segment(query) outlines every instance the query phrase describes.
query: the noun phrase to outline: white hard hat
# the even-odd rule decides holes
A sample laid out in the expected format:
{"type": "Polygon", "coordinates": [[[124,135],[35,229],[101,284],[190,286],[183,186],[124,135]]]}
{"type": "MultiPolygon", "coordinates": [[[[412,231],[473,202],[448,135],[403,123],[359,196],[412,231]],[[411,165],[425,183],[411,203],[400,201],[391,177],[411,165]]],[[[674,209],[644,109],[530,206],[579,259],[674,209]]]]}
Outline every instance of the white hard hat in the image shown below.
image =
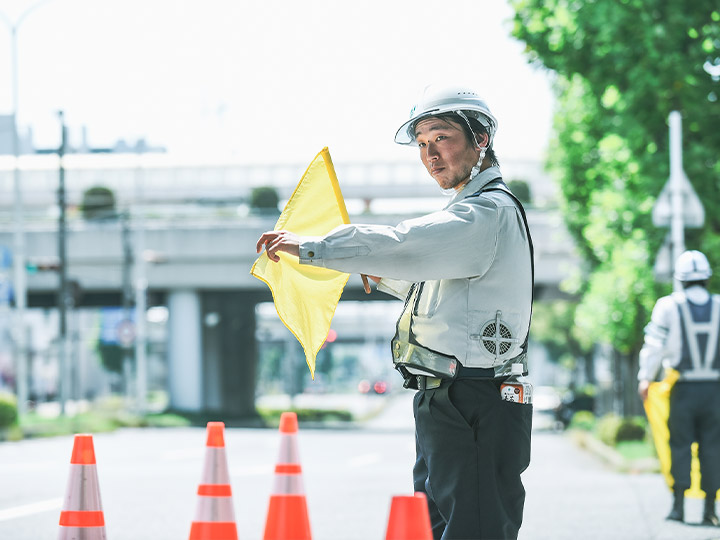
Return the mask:
{"type": "Polygon", "coordinates": [[[444,113],[461,111],[469,117],[475,118],[488,130],[490,145],[497,130],[497,120],[490,111],[487,105],[473,89],[460,86],[440,86],[430,85],[425,88],[419,102],[411,109],[410,117],[398,130],[395,136],[395,143],[406,145],[412,144],[415,140],[414,129],[415,125],[419,120],[444,113]]]}
{"type": "Polygon", "coordinates": [[[706,257],[702,252],[695,250],[688,250],[681,254],[676,261],[674,275],[676,279],[682,282],[702,281],[709,279],[712,273],[709,263],[706,257]]]}

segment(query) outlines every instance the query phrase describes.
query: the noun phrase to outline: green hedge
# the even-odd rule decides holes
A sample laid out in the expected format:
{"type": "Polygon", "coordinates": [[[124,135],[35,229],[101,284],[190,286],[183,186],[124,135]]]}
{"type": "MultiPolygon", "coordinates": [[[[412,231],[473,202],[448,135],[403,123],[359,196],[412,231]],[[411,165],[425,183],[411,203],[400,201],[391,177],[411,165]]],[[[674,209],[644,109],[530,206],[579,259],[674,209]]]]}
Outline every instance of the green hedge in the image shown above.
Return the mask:
{"type": "Polygon", "coordinates": [[[0,393],[0,428],[7,428],[16,424],[18,419],[17,402],[16,398],[14,395],[6,393],[0,393]]]}
{"type": "Polygon", "coordinates": [[[618,443],[632,441],[642,441],[646,439],[648,431],[647,422],[645,418],[641,417],[632,417],[624,418],[612,413],[608,413],[598,420],[596,428],[596,432],[599,439],[606,444],[610,446],[616,446],[618,443]]]}
{"type": "Polygon", "coordinates": [[[588,411],[577,411],[572,417],[569,427],[571,429],[579,429],[585,431],[594,431],[597,421],[595,416],[592,412],[588,411]]]}

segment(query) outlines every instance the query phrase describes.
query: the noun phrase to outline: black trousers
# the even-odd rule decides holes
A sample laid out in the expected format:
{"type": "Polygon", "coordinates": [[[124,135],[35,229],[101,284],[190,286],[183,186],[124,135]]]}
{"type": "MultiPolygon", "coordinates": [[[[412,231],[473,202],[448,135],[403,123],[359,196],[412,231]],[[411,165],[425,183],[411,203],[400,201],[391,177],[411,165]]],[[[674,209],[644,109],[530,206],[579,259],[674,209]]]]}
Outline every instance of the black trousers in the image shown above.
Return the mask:
{"type": "Polygon", "coordinates": [[[461,379],[453,381],[444,381],[439,388],[417,392],[414,401],[414,411],[416,427],[416,461],[413,471],[415,491],[425,492],[427,496],[434,539],[452,540],[516,539],[521,525],[525,495],[520,475],[529,466],[532,416],[532,406],[503,401],[499,392],[499,383],[491,379],[461,379]]]}
{"type": "Polygon", "coordinates": [[[690,474],[691,468],[691,444],[697,440],[701,479],[701,489],[713,498],[720,487],[720,381],[680,381],[675,384],[671,392],[668,425],[670,435],[671,467],[670,471],[676,487],[689,488],[691,484],[690,474]]]}

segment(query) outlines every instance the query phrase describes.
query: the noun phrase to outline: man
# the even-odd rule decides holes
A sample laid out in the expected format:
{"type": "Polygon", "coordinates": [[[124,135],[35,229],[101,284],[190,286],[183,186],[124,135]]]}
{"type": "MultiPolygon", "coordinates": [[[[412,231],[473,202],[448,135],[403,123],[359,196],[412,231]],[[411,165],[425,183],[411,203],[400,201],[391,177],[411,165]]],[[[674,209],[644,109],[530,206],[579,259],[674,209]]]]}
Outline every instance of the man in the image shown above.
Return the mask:
{"type": "Polygon", "coordinates": [[[643,400],[647,399],[649,383],[657,379],[662,365],[677,371],[680,376],[671,391],[668,424],[674,499],[672,509],[666,519],[684,521],[684,492],[691,486],[691,444],[698,441],[701,476],[701,488],[706,494],[703,525],[719,526],[720,522],[715,511],[715,498],[720,485],[720,349],[718,342],[720,327],[720,296],[708,294],[707,283],[712,273],[708,260],[703,253],[694,250],[683,252],[676,261],[674,276],[683,285],[683,291],[659,299],[654,307],[650,321],[645,330],[645,340],[639,356],[638,390],[643,400]]]}
{"type": "Polygon", "coordinates": [[[405,221],[396,226],[342,225],[321,238],[299,238],[286,230],[263,233],[256,246],[259,253],[264,245],[270,260],[278,261],[278,250],[299,256],[300,262],[346,272],[371,275],[380,290],[406,300],[392,344],[393,361],[405,379],[405,386],[418,389],[414,399],[417,457],[413,472],[415,490],[427,494],[434,539],[489,539],[516,538],[521,524],[525,493],[520,476],[529,464],[532,405],[502,401],[499,387],[509,374],[513,363],[519,363],[527,371],[526,350],[531,311],[533,283],[532,246],[523,209],[504,185],[492,145],[498,123],[483,100],[470,88],[427,88],[408,121],[397,130],[396,143],[418,146],[422,163],[440,187],[454,196],[444,210],[405,221]]]}

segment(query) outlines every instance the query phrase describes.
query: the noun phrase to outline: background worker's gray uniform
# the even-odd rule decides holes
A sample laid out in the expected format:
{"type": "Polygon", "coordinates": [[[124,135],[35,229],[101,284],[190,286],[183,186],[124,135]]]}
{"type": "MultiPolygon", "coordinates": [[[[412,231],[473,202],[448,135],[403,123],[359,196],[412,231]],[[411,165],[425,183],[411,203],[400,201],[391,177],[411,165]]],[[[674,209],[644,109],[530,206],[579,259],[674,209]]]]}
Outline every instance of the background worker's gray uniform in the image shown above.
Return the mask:
{"type": "Polygon", "coordinates": [[[509,194],[501,191],[476,192],[501,177],[498,167],[490,167],[473,178],[441,211],[405,221],[394,227],[374,225],[342,225],[323,238],[301,238],[300,262],[348,272],[382,276],[378,289],[406,300],[405,310],[411,311],[411,329],[415,340],[426,349],[457,359],[462,367],[457,379],[443,381],[435,388],[426,387],[424,376],[414,400],[416,427],[417,459],[414,469],[415,490],[427,492],[435,538],[516,538],[521,522],[525,494],[520,475],[529,465],[532,406],[502,401],[498,389],[514,360],[526,364],[524,350],[530,321],[533,283],[530,241],[520,208],[509,194]],[[500,344],[496,338],[502,327],[504,339],[500,344]]]}
{"type": "Polygon", "coordinates": [[[709,295],[703,288],[695,286],[682,293],[676,293],[659,299],[653,310],[651,321],[646,327],[644,344],[640,354],[640,368],[637,379],[651,381],[658,379],[661,366],[672,368],[678,371],[680,375],[671,392],[668,425],[670,434],[671,472],[675,487],[690,488],[691,444],[697,440],[701,474],[701,489],[714,497],[720,485],[720,295],[709,295]]]}

